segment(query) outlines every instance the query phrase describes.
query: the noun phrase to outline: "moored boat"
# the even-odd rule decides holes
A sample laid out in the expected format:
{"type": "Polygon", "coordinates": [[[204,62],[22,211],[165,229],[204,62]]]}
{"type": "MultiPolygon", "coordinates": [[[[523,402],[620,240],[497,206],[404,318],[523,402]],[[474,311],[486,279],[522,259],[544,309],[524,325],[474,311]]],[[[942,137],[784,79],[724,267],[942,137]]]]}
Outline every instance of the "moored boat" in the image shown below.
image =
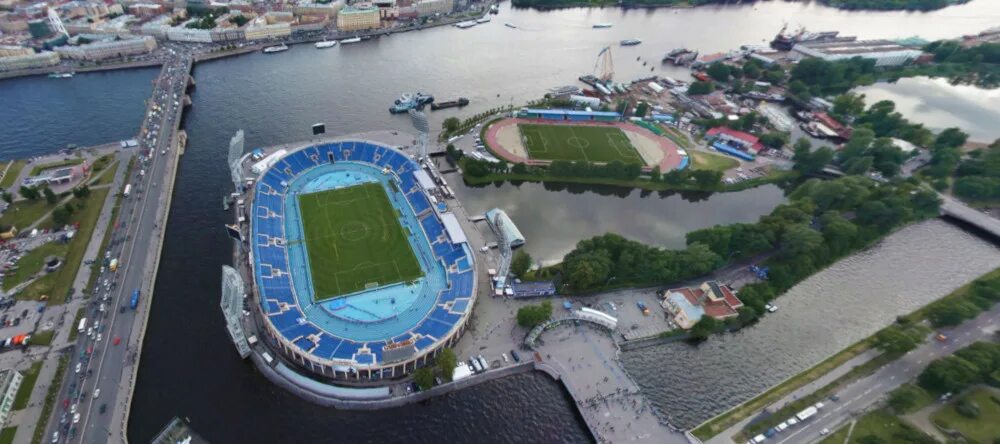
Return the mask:
{"type": "Polygon", "coordinates": [[[286,51],[290,48],[287,45],[283,44],[275,46],[265,47],[262,52],[266,54],[268,54],[286,51]]]}
{"type": "Polygon", "coordinates": [[[323,40],[323,41],[315,43],[315,47],[319,49],[322,49],[334,47],[337,43],[338,42],[334,40],[326,41],[328,40],[323,40]]]}
{"type": "Polygon", "coordinates": [[[610,23],[597,23],[592,25],[592,27],[596,29],[611,28],[613,25],[610,23]]]}
{"type": "Polygon", "coordinates": [[[626,39],[621,41],[620,40],[620,45],[623,46],[633,46],[638,45],[642,43],[642,41],[638,39],[626,39]]]}
{"type": "Polygon", "coordinates": [[[353,37],[351,38],[343,39],[338,42],[341,44],[345,44],[356,43],[361,41],[363,40],[359,37],[353,37]]]}

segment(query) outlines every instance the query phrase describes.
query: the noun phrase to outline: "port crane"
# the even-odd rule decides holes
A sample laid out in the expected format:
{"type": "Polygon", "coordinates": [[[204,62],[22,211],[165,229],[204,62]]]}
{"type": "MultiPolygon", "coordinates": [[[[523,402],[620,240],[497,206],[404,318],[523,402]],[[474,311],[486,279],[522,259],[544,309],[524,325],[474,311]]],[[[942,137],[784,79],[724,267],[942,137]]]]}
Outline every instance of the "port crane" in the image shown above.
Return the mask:
{"type": "Polygon", "coordinates": [[[613,61],[610,46],[602,48],[597,57],[594,68],[594,76],[603,81],[608,81],[612,79],[614,75],[613,61]]]}

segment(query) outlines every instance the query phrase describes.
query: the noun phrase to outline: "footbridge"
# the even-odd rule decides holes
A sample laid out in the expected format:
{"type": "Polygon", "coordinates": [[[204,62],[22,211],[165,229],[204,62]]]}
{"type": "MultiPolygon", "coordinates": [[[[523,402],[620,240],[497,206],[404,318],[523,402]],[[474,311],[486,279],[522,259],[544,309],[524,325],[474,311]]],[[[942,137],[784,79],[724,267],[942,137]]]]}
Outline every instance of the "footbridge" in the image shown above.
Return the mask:
{"type": "Polygon", "coordinates": [[[940,207],[940,213],[944,216],[957,220],[974,227],[985,233],[990,234],[995,240],[1000,240],[1000,220],[972,208],[954,198],[944,195],[939,195],[942,200],[940,207]]]}

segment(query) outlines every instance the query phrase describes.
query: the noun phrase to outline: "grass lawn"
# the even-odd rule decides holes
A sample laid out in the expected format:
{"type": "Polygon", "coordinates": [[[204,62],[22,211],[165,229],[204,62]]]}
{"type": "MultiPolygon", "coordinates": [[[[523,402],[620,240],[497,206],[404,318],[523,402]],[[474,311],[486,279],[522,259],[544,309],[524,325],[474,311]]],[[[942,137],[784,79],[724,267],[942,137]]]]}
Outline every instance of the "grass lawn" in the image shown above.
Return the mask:
{"type": "MultiPolygon", "coordinates": [[[[880,409],[867,414],[859,420],[855,426],[848,444],[864,443],[864,437],[875,436],[883,440],[879,442],[892,443],[899,443],[914,442],[913,436],[923,436],[930,439],[920,431],[905,423],[885,409],[880,409]]],[[[821,444],[843,444],[850,425],[846,425],[841,429],[824,439],[821,444]]]]}
{"type": "Polygon", "coordinates": [[[689,150],[688,152],[692,159],[692,168],[703,170],[725,171],[739,166],[739,162],[735,159],[726,156],[694,150],[689,150]]]}
{"type": "MultiPolygon", "coordinates": [[[[78,309],[71,326],[78,326],[80,322],[83,317],[85,310],[85,306],[78,309]]],[[[75,340],[78,336],[78,332],[77,328],[70,328],[68,340],[71,342],[75,340]]]]}
{"type": "Polygon", "coordinates": [[[23,160],[15,160],[10,162],[8,167],[6,167],[6,172],[0,182],[0,188],[7,189],[14,185],[14,183],[21,171],[27,163],[23,160]]]}
{"type": "Polygon", "coordinates": [[[46,170],[51,169],[62,167],[82,164],[85,160],[82,158],[73,158],[71,159],[44,164],[36,166],[31,170],[30,175],[34,176],[46,170]]]}
{"type": "Polygon", "coordinates": [[[0,432],[0,444],[8,444],[13,443],[16,434],[17,428],[18,427],[11,427],[3,428],[0,432]]]}
{"type": "Polygon", "coordinates": [[[33,201],[27,200],[22,200],[14,203],[0,217],[0,226],[14,226],[21,230],[29,226],[43,216],[48,212],[57,207],[48,204],[43,196],[33,201]]]}
{"type": "Polygon", "coordinates": [[[45,346],[50,345],[55,335],[55,330],[45,330],[32,334],[30,341],[30,345],[34,345],[45,346]]]}
{"type": "Polygon", "coordinates": [[[39,361],[32,364],[32,366],[22,374],[24,378],[15,396],[12,410],[20,410],[26,408],[32,392],[38,378],[42,366],[44,362],[43,361],[39,361]]]}
{"type": "Polygon", "coordinates": [[[931,419],[938,425],[958,431],[975,442],[988,443],[1000,438],[1000,396],[983,388],[979,388],[972,391],[934,413],[931,419]],[[978,405],[981,414],[976,418],[969,418],[958,413],[954,407],[960,400],[971,401],[978,405]]]}
{"type": "Polygon", "coordinates": [[[423,274],[396,214],[381,184],[370,183],[346,188],[307,194],[299,196],[305,243],[307,249],[316,300],[328,299],[367,288],[415,279],[423,274]]]}
{"type": "Polygon", "coordinates": [[[612,127],[599,127],[575,125],[554,125],[518,124],[522,139],[530,157],[534,159],[600,162],[610,162],[616,160],[626,163],[645,163],[620,129],[612,127]]]}
{"type": "Polygon", "coordinates": [[[111,164],[114,159],[114,154],[107,154],[101,156],[94,161],[91,165],[91,171],[98,172],[102,170],[110,164],[111,164]]]}
{"type": "Polygon", "coordinates": [[[61,242],[49,242],[32,250],[23,256],[17,263],[18,270],[8,273],[4,276],[3,285],[4,291],[9,290],[19,284],[26,281],[43,269],[45,257],[52,256],[65,257],[68,245],[61,242]]]}
{"type": "Polygon", "coordinates": [[[111,164],[111,167],[100,173],[96,178],[91,180],[88,185],[93,186],[111,184],[116,174],[119,162],[115,162],[111,164]]]}
{"type": "Polygon", "coordinates": [[[73,205],[79,208],[71,215],[70,223],[78,222],[80,227],[73,239],[69,242],[65,258],[65,264],[55,272],[46,275],[38,279],[28,286],[18,295],[18,299],[25,299],[38,300],[44,295],[49,296],[51,305],[63,303],[68,296],[74,280],[82,261],[87,246],[94,231],[96,223],[109,190],[105,188],[92,191],[89,196],[82,200],[78,199],[72,199],[73,205]]]}

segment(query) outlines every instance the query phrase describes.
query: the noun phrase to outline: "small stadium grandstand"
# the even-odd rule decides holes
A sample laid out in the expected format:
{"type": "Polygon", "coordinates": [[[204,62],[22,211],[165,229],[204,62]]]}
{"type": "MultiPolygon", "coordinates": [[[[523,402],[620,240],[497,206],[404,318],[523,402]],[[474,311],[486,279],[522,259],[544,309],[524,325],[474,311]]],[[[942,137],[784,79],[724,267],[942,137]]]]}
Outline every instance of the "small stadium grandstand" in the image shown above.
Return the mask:
{"type": "Polygon", "coordinates": [[[342,141],[305,147],[270,158],[260,170],[252,190],[250,252],[255,284],[253,294],[265,323],[262,329],[270,344],[290,362],[314,375],[336,380],[374,381],[407,375],[444,347],[454,344],[466,326],[475,298],[476,274],[471,250],[455,216],[431,204],[426,191],[434,185],[420,165],[396,149],[367,141],[342,141]]]}

